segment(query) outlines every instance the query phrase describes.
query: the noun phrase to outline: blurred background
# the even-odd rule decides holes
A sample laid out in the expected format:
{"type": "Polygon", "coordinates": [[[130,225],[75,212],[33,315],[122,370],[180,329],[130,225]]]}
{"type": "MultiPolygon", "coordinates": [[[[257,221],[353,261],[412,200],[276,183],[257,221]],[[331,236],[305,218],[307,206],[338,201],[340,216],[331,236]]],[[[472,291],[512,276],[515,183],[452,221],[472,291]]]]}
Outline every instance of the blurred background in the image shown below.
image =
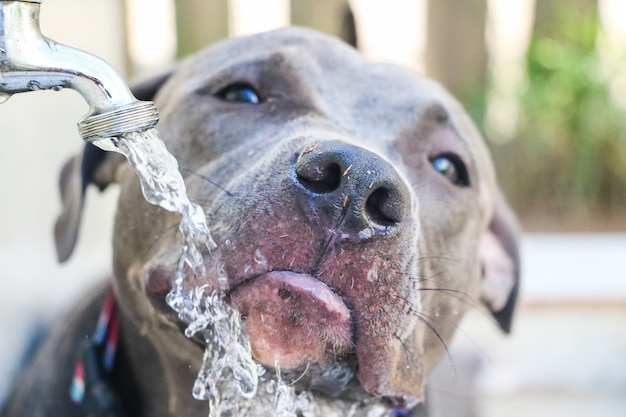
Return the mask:
{"type": "MultiPolygon", "coordinates": [[[[626,416],[626,130],[626,1],[614,0],[272,0],[44,0],[40,23],[46,36],[105,58],[131,81],[152,75],[221,38],[247,34],[293,24],[309,26],[352,42],[370,58],[401,63],[440,81],[463,102],[486,137],[494,157],[502,188],[523,223],[523,282],[520,306],[511,338],[502,336],[485,316],[476,312],[466,319],[452,348],[455,376],[445,359],[430,390],[433,405],[454,409],[452,416],[626,416]]],[[[111,189],[102,194],[90,189],[77,250],[68,263],[57,265],[51,229],[60,210],[56,180],[62,164],[83,147],[75,123],[89,110],[73,90],[16,95],[0,106],[0,133],[4,147],[0,155],[0,185],[3,191],[0,212],[0,269],[4,291],[0,307],[0,399],[4,396],[36,325],[45,329],[86,289],[109,274],[111,230],[117,190],[111,189]]]]}

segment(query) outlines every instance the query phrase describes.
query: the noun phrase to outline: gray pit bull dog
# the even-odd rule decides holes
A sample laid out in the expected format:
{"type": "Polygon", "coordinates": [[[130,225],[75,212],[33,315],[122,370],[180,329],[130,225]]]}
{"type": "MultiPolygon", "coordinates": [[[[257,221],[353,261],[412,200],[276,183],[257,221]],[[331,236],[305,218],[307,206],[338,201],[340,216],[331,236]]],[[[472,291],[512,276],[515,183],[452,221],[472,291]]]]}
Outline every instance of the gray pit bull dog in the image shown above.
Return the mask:
{"type": "MultiPolygon", "coordinates": [[[[343,415],[406,415],[423,400],[426,375],[441,357],[466,309],[485,305],[505,333],[509,331],[518,288],[518,262],[515,219],[498,192],[491,159],[481,136],[459,104],[438,84],[394,65],[369,62],[342,42],[308,30],[291,28],[222,42],[184,61],[172,72],[136,87],[139,98],[155,98],[162,117],[157,129],[180,164],[191,199],[202,204],[218,248],[205,254],[208,274],[199,284],[215,284],[217,267],[222,267],[228,277],[227,300],[240,311],[255,359],[271,371],[277,357],[285,375],[293,374],[297,391],[309,390],[313,409],[304,415],[338,416],[343,415]]],[[[179,217],[145,202],[135,174],[120,156],[88,148],[81,158],[72,159],[61,174],[65,209],[56,227],[60,259],[66,259],[74,248],[85,186],[91,182],[102,188],[115,181],[122,186],[114,233],[113,287],[120,320],[119,348],[112,374],[106,381],[84,370],[89,399],[77,406],[68,395],[76,369],[77,357],[84,356],[84,340],[91,338],[107,289],[88,299],[52,335],[11,394],[1,416],[80,416],[84,415],[207,416],[209,403],[192,399],[192,387],[201,363],[203,345],[182,335],[184,326],[163,300],[170,289],[180,248],[179,217]]],[[[258,408],[246,415],[273,416],[272,396],[259,389],[258,408]]]]}

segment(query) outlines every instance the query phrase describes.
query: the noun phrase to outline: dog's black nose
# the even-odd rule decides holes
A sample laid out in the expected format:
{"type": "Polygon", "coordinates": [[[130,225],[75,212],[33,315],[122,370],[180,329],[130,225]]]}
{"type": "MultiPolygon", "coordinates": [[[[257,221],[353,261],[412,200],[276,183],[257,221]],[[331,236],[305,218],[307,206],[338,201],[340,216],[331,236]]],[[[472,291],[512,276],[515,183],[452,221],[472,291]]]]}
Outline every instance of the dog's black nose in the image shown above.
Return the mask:
{"type": "Polygon", "coordinates": [[[331,223],[327,225],[348,232],[362,232],[367,234],[369,230],[373,229],[378,232],[384,232],[400,224],[409,209],[410,197],[406,184],[392,165],[375,153],[357,146],[338,141],[315,142],[306,146],[298,156],[295,167],[296,181],[305,190],[307,209],[314,210],[322,221],[331,223]]]}

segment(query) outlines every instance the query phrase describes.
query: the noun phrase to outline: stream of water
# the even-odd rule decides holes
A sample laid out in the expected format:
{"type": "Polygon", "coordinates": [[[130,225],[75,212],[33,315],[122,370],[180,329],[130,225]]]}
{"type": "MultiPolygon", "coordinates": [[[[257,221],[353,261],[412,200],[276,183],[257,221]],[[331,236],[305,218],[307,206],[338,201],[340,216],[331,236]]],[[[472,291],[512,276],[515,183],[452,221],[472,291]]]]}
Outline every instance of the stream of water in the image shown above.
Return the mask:
{"type": "Polygon", "coordinates": [[[193,396],[197,399],[210,401],[210,417],[238,415],[236,408],[238,394],[247,399],[254,397],[257,391],[260,366],[252,359],[249,340],[241,328],[241,321],[238,311],[229,306],[218,291],[205,286],[185,291],[184,281],[190,276],[204,276],[203,250],[216,248],[206,223],[205,214],[199,206],[190,202],[176,159],[168,152],[154,128],[143,132],[135,132],[116,138],[98,140],[93,143],[104,150],[120,152],[125,155],[139,177],[143,193],[147,201],[169,211],[178,212],[183,216],[179,226],[182,236],[182,250],[172,290],[167,297],[167,302],[178,314],[180,319],[189,324],[185,332],[186,337],[192,337],[200,331],[207,345],[202,366],[194,385],[193,396]]]}

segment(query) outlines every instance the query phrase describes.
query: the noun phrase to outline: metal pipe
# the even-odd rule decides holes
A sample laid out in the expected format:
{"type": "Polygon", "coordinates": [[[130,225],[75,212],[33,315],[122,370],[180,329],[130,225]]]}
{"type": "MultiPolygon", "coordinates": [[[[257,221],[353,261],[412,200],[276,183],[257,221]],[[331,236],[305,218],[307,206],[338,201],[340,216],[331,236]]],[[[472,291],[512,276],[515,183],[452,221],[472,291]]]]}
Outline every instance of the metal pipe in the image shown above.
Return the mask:
{"type": "Polygon", "coordinates": [[[158,118],[156,107],[153,102],[139,101],[134,97],[118,72],[104,60],[85,52],[56,42],[42,35],[39,24],[40,4],[42,0],[0,0],[0,98],[6,99],[13,94],[39,90],[71,88],[79,92],[90,106],[89,112],[78,124],[80,134],[87,142],[102,138],[119,136],[125,133],[145,130],[157,124],[158,118]]]}

